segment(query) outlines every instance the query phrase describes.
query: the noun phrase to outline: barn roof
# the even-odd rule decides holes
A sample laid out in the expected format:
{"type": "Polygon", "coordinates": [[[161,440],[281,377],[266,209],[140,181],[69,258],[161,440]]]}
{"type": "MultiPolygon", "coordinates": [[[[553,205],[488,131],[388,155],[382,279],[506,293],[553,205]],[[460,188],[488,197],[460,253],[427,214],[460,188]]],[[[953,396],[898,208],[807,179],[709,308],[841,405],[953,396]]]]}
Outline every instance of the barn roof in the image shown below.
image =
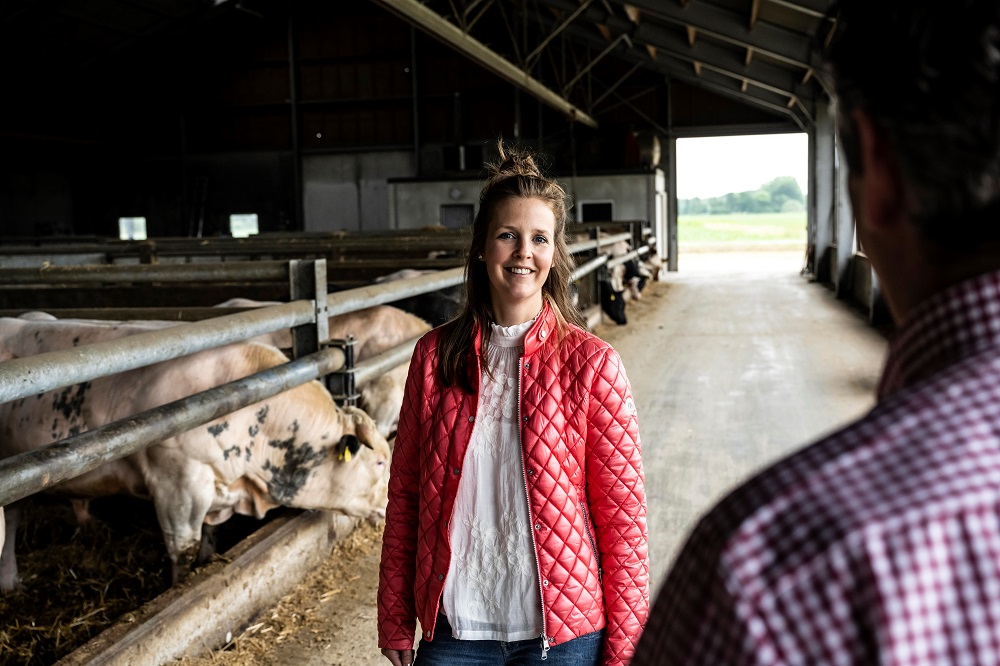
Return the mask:
{"type": "MultiPolygon", "coordinates": [[[[816,105],[827,95],[817,74],[820,46],[833,25],[826,15],[832,0],[426,0],[373,0],[548,104],[590,125],[601,123],[597,100],[614,92],[614,88],[638,70],[647,70],[666,80],[683,82],[764,110],[805,130],[814,123],[816,105]],[[617,59],[628,66],[621,80],[590,87],[590,94],[580,94],[594,63],[606,58],[617,59]],[[542,80],[537,73],[546,63],[563,62],[558,75],[542,80]]],[[[9,89],[16,90],[17,79],[64,71],[69,76],[128,56],[130,48],[166,34],[183,40],[185,34],[232,13],[264,15],[277,7],[295,3],[259,0],[8,0],[0,12],[0,46],[14,78],[7,77],[9,89]]]]}

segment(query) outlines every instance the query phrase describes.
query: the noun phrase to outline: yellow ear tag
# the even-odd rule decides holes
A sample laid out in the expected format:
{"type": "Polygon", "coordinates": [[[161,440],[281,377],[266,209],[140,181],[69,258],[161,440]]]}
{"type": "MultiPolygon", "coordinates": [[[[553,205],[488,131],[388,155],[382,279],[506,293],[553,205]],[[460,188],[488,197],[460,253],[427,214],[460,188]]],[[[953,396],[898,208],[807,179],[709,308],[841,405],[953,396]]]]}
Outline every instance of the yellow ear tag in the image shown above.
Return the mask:
{"type": "Polygon", "coordinates": [[[341,457],[344,462],[349,462],[351,459],[351,453],[349,449],[345,449],[343,454],[341,457]]]}

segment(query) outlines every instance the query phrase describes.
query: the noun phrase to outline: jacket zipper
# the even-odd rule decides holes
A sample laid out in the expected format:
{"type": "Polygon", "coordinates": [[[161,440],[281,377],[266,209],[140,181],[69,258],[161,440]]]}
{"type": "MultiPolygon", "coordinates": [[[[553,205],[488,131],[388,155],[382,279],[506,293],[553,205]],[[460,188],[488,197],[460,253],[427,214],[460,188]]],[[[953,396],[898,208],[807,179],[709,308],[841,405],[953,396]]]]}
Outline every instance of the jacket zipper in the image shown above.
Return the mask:
{"type": "Polygon", "coordinates": [[[598,579],[601,581],[603,572],[599,554],[596,547],[596,543],[590,529],[590,524],[589,513],[586,508],[585,501],[582,500],[579,502],[583,516],[585,529],[588,539],[590,542],[597,566],[598,579]]]}
{"type": "Polygon", "coordinates": [[[521,378],[523,374],[524,362],[522,357],[519,361],[519,369],[517,391],[518,408],[517,412],[519,439],[519,448],[522,464],[522,476],[524,481],[525,493],[528,511],[529,525],[529,532],[531,536],[534,556],[538,573],[538,578],[541,604],[543,632],[541,639],[541,661],[547,660],[547,653],[550,648],[547,633],[545,614],[544,591],[537,551],[537,545],[532,524],[530,493],[528,486],[526,466],[524,456],[522,431],[523,425],[521,410],[522,397],[521,392],[521,378]]]}

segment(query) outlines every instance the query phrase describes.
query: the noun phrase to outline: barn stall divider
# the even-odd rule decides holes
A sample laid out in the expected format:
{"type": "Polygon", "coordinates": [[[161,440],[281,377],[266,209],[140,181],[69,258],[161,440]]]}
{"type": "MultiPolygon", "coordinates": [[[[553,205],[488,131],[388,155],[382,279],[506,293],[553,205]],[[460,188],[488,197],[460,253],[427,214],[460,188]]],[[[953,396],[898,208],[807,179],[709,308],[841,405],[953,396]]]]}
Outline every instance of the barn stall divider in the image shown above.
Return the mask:
{"type": "MultiPolygon", "coordinates": [[[[325,340],[326,317],[462,284],[462,268],[453,268],[420,277],[325,294],[325,261],[308,261],[225,262],[216,264],[91,266],[0,269],[0,284],[38,284],[142,282],[170,283],[193,280],[288,280],[293,302],[251,310],[222,314],[219,308],[200,308],[192,314],[196,321],[107,342],[0,363],[0,402],[10,401],[287,328],[296,332],[296,361],[49,445],[44,449],[0,460],[0,507],[191,428],[296,385],[341,369],[345,358],[339,348],[315,351],[316,342],[325,340]],[[304,285],[316,290],[312,299],[303,293],[304,285]]],[[[191,651],[217,647],[248,624],[254,616],[286,593],[307,572],[326,557],[336,540],[353,530],[357,520],[324,512],[309,511],[271,521],[229,552],[230,563],[210,577],[183,588],[172,588],[144,606],[140,621],[120,621],[58,662],[68,664],[159,663],[191,651]],[[253,584],[262,579],[270,580],[267,587],[253,584]]],[[[635,237],[630,233],[603,235],[595,231],[592,239],[571,244],[572,253],[585,256],[572,277],[576,281],[606,265],[627,260],[600,254],[602,247],[635,237]]],[[[361,363],[351,372],[358,386],[409,359],[416,339],[361,363]]],[[[105,309],[72,314],[97,318],[136,318],[136,309],[105,309]]],[[[143,313],[155,317],[164,310],[152,308],[143,313]]],[[[636,257],[649,248],[632,251],[636,257]]]]}

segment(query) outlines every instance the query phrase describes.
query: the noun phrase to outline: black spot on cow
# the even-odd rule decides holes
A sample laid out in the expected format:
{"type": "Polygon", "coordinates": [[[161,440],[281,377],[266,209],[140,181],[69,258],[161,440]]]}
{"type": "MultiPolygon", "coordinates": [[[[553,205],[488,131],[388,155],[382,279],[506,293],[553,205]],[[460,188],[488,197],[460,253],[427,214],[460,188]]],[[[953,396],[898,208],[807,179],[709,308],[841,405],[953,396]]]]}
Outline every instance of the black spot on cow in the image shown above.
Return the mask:
{"type": "Polygon", "coordinates": [[[264,405],[256,414],[256,418],[259,424],[264,424],[268,415],[269,407],[268,405],[264,405]]]}
{"type": "Polygon", "coordinates": [[[81,426],[77,425],[74,425],[70,427],[68,436],[72,437],[77,435],[80,434],[81,430],[82,430],[81,426]]]}
{"type": "Polygon", "coordinates": [[[224,460],[228,460],[231,454],[235,453],[236,456],[239,457],[241,450],[239,446],[235,446],[235,445],[223,450],[223,454],[224,460]]]}
{"type": "Polygon", "coordinates": [[[250,462],[252,455],[252,449],[249,445],[245,450],[245,458],[247,462],[250,462]]]}
{"type": "Polygon", "coordinates": [[[268,443],[271,447],[283,450],[285,454],[283,462],[278,466],[269,461],[264,464],[264,470],[271,472],[271,478],[268,484],[269,493],[278,503],[285,503],[291,501],[304,486],[307,482],[312,469],[321,464],[328,454],[328,449],[322,448],[315,450],[307,441],[296,445],[296,437],[283,440],[272,440],[268,443]]]}
{"type": "Polygon", "coordinates": [[[75,337],[74,337],[72,341],[72,346],[76,348],[79,344],[80,340],[79,336],[75,337]]]}
{"type": "Polygon", "coordinates": [[[252,438],[256,436],[259,432],[260,428],[257,424],[249,426],[248,431],[250,437],[252,438]]]}
{"type": "Polygon", "coordinates": [[[58,391],[54,392],[53,403],[53,410],[61,413],[67,419],[74,419],[79,418],[86,393],[91,386],[91,382],[84,382],[74,386],[70,386],[58,391]]]}
{"type": "Polygon", "coordinates": [[[225,421],[220,424],[213,425],[207,428],[208,431],[212,436],[217,438],[222,432],[228,429],[229,425],[228,421],[225,421]]]}
{"type": "Polygon", "coordinates": [[[41,345],[43,341],[42,340],[41,333],[40,331],[36,331],[33,336],[36,343],[36,345],[41,345]]]}

